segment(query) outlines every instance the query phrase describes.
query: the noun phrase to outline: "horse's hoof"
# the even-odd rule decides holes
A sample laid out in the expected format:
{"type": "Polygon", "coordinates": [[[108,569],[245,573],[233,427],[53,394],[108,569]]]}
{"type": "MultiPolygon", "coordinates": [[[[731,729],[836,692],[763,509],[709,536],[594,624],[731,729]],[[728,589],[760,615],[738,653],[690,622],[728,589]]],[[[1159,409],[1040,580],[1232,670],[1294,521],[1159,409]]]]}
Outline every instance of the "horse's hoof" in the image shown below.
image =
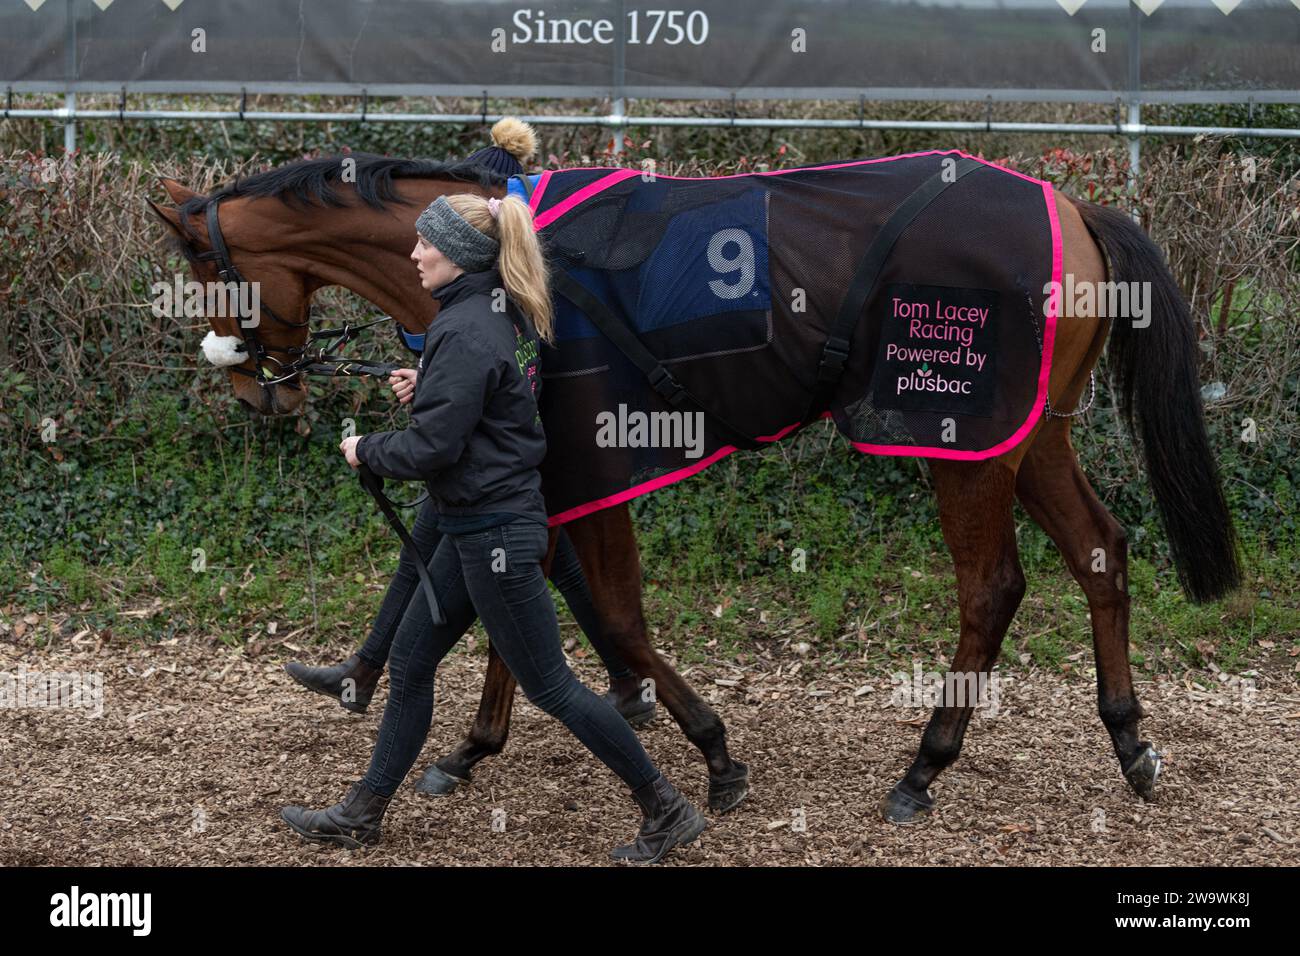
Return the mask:
{"type": "Polygon", "coordinates": [[[725,778],[710,778],[708,792],[708,804],[711,812],[721,814],[733,810],[743,802],[749,793],[749,771],[746,764],[737,761],[733,763],[735,769],[731,775],[725,778]]]}
{"type": "Polygon", "coordinates": [[[652,723],[656,715],[656,711],[653,705],[648,710],[631,713],[622,713],[622,715],[629,725],[636,729],[652,723]]]}
{"type": "Polygon", "coordinates": [[[934,803],[933,799],[927,790],[923,800],[918,799],[902,790],[896,785],[883,800],[880,808],[883,817],[886,822],[902,825],[918,823],[921,817],[927,814],[932,810],[934,803]]]}
{"type": "Polygon", "coordinates": [[[415,786],[416,791],[423,794],[433,796],[443,796],[454,792],[458,785],[467,784],[469,780],[455,777],[442,770],[436,764],[429,767],[415,786]]]}
{"type": "Polygon", "coordinates": [[[651,723],[656,715],[656,701],[642,701],[639,691],[631,696],[621,696],[615,689],[611,689],[604,694],[604,698],[634,729],[651,723]]]}
{"type": "Polygon", "coordinates": [[[1123,772],[1125,777],[1135,792],[1146,802],[1154,801],[1154,789],[1163,766],[1162,755],[1148,742],[1142,740],[1141,745],[1143,749],[1123,772]]]}

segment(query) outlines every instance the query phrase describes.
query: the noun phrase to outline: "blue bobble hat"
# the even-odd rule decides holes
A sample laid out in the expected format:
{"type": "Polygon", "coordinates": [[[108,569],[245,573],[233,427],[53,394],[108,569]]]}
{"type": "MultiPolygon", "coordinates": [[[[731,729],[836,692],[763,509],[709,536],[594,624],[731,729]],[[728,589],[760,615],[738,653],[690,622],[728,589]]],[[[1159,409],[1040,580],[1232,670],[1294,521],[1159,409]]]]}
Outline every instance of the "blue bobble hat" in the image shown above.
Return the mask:
{"type": "Polygon", "coordinates": [[[491,131],[492,145],[479,150],[467,157],[467,161],[479,164],[505,177],[523,173],[527,162],[536,155],[538,144],[537,135],[531,126],[513,117],[506,117],[495,123],[491,131]]]}

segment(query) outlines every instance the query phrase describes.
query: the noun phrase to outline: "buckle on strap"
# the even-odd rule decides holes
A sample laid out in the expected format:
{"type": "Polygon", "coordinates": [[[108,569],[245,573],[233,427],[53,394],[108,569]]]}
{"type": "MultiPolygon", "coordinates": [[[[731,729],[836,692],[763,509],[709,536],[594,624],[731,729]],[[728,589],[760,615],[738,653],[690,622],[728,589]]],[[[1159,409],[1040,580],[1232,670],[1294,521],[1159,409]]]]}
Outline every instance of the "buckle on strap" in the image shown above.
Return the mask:
{"type": "Polygon", "coordinates": [[[662,365],[657,365],[647,376],[649,383],[665,400],[675,407],[685,390],[662,365]]]}
{"type": "Polygon", "coordinates": [[[849,340],[833,335],[828,338],[824,347],[822,357],[818,369],[818,382],[830,382],[838,380],[849,355],[849,340]]]}

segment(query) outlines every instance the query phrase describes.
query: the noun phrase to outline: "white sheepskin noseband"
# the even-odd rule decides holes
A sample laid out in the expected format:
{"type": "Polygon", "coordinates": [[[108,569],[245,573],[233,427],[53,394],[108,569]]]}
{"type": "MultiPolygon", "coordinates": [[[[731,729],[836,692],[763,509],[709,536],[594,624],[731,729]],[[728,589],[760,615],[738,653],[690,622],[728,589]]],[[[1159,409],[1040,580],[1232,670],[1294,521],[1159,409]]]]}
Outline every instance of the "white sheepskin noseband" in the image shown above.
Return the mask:
{"type": "Polygon", "coordinates": [[[220,336],[210,330],[202,341],[202,349],[205,359],[215,366],[222,367],[239,365],[247,361],[249,356],[245,349],[243,340],[237,336],[220,336]]]}

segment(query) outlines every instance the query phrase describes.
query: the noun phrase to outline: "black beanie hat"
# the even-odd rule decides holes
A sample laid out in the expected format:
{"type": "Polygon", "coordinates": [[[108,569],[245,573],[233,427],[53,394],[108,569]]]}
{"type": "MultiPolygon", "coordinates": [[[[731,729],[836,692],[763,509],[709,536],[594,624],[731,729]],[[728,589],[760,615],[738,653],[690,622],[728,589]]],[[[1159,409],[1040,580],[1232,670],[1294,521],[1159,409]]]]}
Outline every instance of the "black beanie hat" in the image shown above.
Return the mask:
{"type": "Polygon", "coordinates": [[[524,168],[512,154],[503,148],[494,145],[478,150],[467,158],[467,162],[476,163],[502,175],[508,177],[525,172],[524,168]]]}

